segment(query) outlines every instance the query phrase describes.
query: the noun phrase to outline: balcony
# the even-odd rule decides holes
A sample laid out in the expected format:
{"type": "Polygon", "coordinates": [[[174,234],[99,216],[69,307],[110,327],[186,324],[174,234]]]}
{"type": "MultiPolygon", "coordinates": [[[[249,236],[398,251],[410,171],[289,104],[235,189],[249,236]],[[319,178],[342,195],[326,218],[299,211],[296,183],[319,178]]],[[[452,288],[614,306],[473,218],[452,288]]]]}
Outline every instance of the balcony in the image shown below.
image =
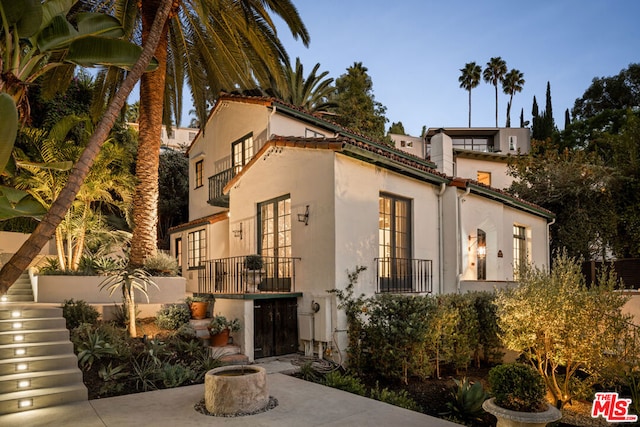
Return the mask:
{"type": "Polygon", "coordinates": [[[379,293],[432,293],[432,260],[395,258],[375,258],[377,283],[376,290],[379,293]]]}
{"type": "Polygon", "coordinates": [[[224,194],[223,190],[226,185],[235,175],[233,167],[209,177],[209,193],[208,204],[215,206],[229,208],[229,196],[224,194]]]}
{"type": "Polygon", "coordinates": [[[240,256],[203,261],[198,272],[198,292],[210,294],[274,293],[284,293],[295,292],[295,264],[301,258],[285,257],[262,257],[263,263],[263,269],[259,271],[247,270],[245,266],[245,256],[240,256]]]}

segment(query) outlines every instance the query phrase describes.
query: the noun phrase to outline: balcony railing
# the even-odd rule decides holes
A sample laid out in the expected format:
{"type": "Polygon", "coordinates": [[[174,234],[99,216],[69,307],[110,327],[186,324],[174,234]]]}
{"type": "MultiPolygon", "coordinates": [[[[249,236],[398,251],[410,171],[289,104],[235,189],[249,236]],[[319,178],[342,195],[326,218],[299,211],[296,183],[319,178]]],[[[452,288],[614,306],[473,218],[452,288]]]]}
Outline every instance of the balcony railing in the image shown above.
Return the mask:
{"type": "Polygon", "coordinates": [[[223,294],[257,293],[274,292],[295,292],[295,263],[301,258],[283,257],[262,257],[263,263],[263,270],[246,270],[245,265],[246,256],[240,256],[204,261],[198,271],[198,293],[223,294]]]}
{"type": "Polygon", "coordinates": [[[224,195],[223,190],[226,185],[234,176],[234,169],[230,168],[225,170],[210,177],[209,178],[209,196],[208,203],[214,206],[228,207],[229,203],[229,197],[224,195]]]}
{"type": "Polygon", "coordinates": [[[377,280],[377,293],[432,293],[432,260],[396,258],[376,258],[377,280]]]}

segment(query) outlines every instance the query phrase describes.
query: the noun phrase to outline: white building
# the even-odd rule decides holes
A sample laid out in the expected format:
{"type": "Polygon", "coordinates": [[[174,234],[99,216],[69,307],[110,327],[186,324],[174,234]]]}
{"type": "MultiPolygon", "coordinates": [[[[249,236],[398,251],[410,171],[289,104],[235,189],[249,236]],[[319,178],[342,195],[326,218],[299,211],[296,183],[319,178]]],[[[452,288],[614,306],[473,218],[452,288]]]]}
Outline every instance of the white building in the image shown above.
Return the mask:
{"type": "Polygon", "coordinates": [[[514,281],[514,266],[529,260],[539,266],[549,265],[548,225],[554,214],[471,179],[462,179],[438,172],[434,163],[353,134],[326,120],[271,98],[222,95],[212,110],[203,133],[198,134],[189,149],[190,173],[189,222],[171,229],[171,250],[180,260],[188,291],[215,294],[215,312],[242,319],[243,331],[235,335],[235,340],[250,359],[316,348],[321,355],[324,348],[346,349],[346,318],[337,310],[335,298],[326,290],[343,288],[348,284],[347,273],[362,265],[368,269],[361,274],[355,292],[371,295],[377,292],[412,293],[464,292],[471,289],[490,289],[514,281]],[[262,254],[265,273],[256,291],[250,289],[243,261],[248,254],[262,254]]]}

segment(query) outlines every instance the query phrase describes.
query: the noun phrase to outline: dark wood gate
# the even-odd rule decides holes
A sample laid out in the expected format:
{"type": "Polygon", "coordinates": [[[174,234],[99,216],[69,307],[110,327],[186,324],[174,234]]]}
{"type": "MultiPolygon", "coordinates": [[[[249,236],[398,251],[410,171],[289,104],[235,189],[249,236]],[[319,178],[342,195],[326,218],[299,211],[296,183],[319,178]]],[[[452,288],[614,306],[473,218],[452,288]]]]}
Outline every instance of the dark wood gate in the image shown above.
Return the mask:
{"type": "Polygon", "coordinates": [[[270,299],[263,299],[255,300],[254,305],[254,358],[259,358],[275,356],[294,353],[298,350],[297,317],[297,298],[292,298],[270,299]]]}

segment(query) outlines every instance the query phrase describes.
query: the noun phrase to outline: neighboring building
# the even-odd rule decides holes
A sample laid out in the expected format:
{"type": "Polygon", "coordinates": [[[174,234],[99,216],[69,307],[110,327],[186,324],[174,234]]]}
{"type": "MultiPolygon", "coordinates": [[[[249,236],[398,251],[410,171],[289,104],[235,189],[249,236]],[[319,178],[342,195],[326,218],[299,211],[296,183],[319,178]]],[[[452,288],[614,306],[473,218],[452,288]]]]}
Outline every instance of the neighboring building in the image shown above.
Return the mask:
{"type": "MultiPolygon", "coordinates": [[[[176,149],[182,149],[190,146],[190,145],[200,130],[196,128],[180,128],[172,127],[170,132],[167,132],[166,126],[162,125],[161,143],[161,147],[176,149]]],[[[139,127],[138,123],[128,123],[129,126],[137,131],[139,127]]]]}
{"type": "Polygon", "coordinates": [[[215,312],[242,319],[243,330],[233,339],[251,359],[316,348],[320,357],[328,347],[335,353],[346,348],[346,320],[328,290],[344,288],[348,282],[347,273],[362,265],[368,269],[360,275],[355,293],[447,293],[504,286],[514,280],[514,266],[529,261],[544,268],[549,262],[548,226],[554,214],[473,180],[457,178],[438,172],[434,163],[367,139],[326,120],[271,98],[222,95],[212,110],[203,133],[198,134],[188,151],[190,166],[189,222],[171,229],[171,250],[180,260],[188,291],[216,294],[215,312]],[[265,268],[257,292],[249,291],[249,278],[256,275],[243,269],[246,255],[262,254],[265,268]]]}
{"type": "Polygon", "coordinates": [[[425,140],[419,137],[414,136],[397,134],[389,133],[389,137],[391,138],[394,143],[396,149],[409,153],[421,158],[426,159],[427,155],[425,140]]]}
{"type": "Polygon", "coordinates": [[[530,151],[530,130],[526,128],[429,128],[426,134],[426,145],[429,159],[437,165],[437,170],[447,175],[467,178],[475,180],[483,184],[502,189],[508,188],[514,180],[508,175],[507,170],[508,158],[513,155],[526,154],[530,151]]]}

